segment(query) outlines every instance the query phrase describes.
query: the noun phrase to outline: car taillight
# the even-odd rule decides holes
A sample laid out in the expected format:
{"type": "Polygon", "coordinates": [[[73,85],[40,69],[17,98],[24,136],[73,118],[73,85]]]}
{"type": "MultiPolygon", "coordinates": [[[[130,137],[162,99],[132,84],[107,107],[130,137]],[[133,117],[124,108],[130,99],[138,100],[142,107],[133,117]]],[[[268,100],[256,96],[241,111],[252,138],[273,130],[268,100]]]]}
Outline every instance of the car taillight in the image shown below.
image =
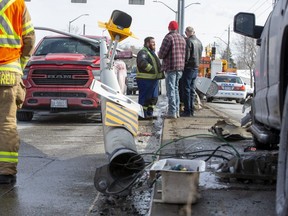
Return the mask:
{"type": "Polygon", "coordinates": [[[25,80],[27,79],[29,71],[29,68],[25,68],[23,71],[23,74],[22,79],[25,80]]]}
{"type": "Polygon", "coordinates": [[[245,85],[243,85],[238,87],[234,86],[234,90],[237,91],[245,91],[245,85]]]}

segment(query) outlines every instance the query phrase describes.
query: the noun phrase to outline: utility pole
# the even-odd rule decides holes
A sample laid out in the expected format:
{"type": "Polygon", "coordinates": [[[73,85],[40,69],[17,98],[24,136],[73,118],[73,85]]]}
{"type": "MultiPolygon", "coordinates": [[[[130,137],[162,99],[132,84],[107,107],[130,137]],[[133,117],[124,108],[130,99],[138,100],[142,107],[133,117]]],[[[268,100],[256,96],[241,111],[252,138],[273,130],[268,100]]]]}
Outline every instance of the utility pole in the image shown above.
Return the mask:
{"type": "Polygon", "coordinates": [[[185,4],[185,0],[178,0],[178,18],[179,32],[182,36],[184,32],[183,28],[184,30],[184,21],[185,11],[184,13],[185,9],[184,4],[185,4]]]}
{"type": "Polygon", "coordinates": [[[232,68],[230,66],[230,24],[228,27],[228,36],[227,51],[227,60],[228,68],[232,68]]]}
{"type": "Polygon", "coordinates": [[[153,2],[160,3],[167,7],[168,8],[175,13],[175,19],[178,23],[179,27],[179,32],[182,36],[184,33],[184,25],[185,9],[192,5],[196,4],[200,5],[200,3],[199,2],[191,3],[186,6],[185,5],[185,0],[178,0],[178,7],[177,11],[173,9],[165,3],[161,1],[155,0],[153,0],[153,2]]]}
{"type": "Polygon", "coordinates": [[[87,25],[83,24],[83,35],[85,35],[86,26],[87,25]]]}

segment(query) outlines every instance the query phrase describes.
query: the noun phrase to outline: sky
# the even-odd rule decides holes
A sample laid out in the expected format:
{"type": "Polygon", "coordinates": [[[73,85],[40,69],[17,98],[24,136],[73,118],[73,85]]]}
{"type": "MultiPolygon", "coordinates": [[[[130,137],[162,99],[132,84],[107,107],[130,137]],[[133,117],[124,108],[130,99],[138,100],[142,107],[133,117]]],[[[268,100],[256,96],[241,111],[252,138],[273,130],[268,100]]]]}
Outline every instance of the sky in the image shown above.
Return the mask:
{"type": "MultiPolygon", "coordinates": [[[[71,31],[78,30],[77,34],[82,34],[85,24],[85,31],[86,35],[98,35],[109,36],[108,32],[103,29],[98,27],[98,21],[108,22],[111,15],[114,10],[119,10],[129,14],[132,18],[132,23],[130,29],[139,39],[128,38],[120,42],[121,46],[133,45],[140,48],[143,46],[144,37],[153,36],[156,41],[156,50],[158,50],[164,37],[168,32],[168,25],[170,21],[175,20],[178,0],[162,0],[162,3],[145,0],[145,5],[128,5],[129,0],[87,0],[87,4],[71,3],[71,0],[31,0],[31,2],[26,2],[27,7],[31,15],[34,26],[46,27],[69,32],[69,22],[78,17],[82,16],[71,23],[71,31]],[[80,16],[84,14],[90,15],[80,16]],[[168,6],[174,10],[169,9],[168,6]]],[[[228,41],[233,45],[233,40],[236,40],[236,35],[233,31],[233,17],[239,12],[250,12],[256,14],[256,25],[264,25],[267,18],[273,7],[272,4],[273,0],[185,0],[185,6],[189,6],[185,10],[184,27],[191,26],[195,29],[196,35],[202,42],[203,46],[216,43],[217,46],[225,47],[228,41]],[[228,36],[228,31],[230,25],[230,39],[228,36]],[[187,5],[197,2],[201,3],[197,4],[187,5]]],[[[36,30],[37,42],[46,35],[51,35],[51,32],[36,30]]]]}

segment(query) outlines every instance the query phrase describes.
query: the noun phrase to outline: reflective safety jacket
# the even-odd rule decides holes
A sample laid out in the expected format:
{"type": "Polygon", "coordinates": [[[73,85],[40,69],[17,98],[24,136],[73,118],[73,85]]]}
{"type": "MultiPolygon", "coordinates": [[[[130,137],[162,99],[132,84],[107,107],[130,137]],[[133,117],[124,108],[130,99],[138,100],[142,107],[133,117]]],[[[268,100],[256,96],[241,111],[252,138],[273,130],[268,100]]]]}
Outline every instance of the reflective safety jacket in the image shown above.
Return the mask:
{"type": "Polygon", "coordinates": [[[144,47],[138,52],[137,57],[137,67],[136,78],[139,79],[163,79],[164,77],[164,73],[159,70],[161,70],[161,66],[159,58],[157,57],[155,53],[146,47],[144,47]]]}
{"type": "Polygon", "coordinates": [[[0,71],[9,71],[16,72],[22,74],[22,71],[28,61],[30,56],[31,56],[35,41],[35,37],[34,28],[32,24],[30,15],[26,7],[24,0],[2,0],[0,3],[0,71]]]}

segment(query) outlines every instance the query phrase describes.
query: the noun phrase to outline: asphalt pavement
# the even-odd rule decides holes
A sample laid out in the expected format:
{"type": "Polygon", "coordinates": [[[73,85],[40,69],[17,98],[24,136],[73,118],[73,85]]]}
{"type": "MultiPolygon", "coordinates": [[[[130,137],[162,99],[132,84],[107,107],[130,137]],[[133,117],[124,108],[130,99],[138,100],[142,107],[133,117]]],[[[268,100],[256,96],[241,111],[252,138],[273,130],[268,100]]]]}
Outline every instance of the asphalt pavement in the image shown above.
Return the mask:
{"type": "MultiPolygon", "coordinates": [[[[207,171],[200,173],[199,190],[200,197],[194,205],[164,203],[162,199],[162,181],[161,177],[157,179],[153,189],[153,195],[150,203],[149,191],[143,195],[143,191],[137,191],[137,197],[131,201],[127,200],[122,201],[117,200],[119,205],[111,204],[111,201],[96,191],[93,182],[96,164],[102,163],[107,160],[104,151],[101,124],[92,122],[88,120],[79,120],[64,118],[60,120],[56,118],[54,122],[44,120],[21,124],[20,135],[21,139],[20,160],[18,167],[17,183],[13,185],[1,185],[0,190],[0,215],[11,216],[66,215],[93,215],[160,216],[196,215],[205,216],[243,215],[254,216],[262,215],[269,216],[275,215],[275,184],[264,183],[252,184],[248,182],[223,181],[211,171],[225,159],[212,157],[207,160],[212,150],[223,144],[222,140],[216,139],[208,130],[219,120],[230,120],[204,104],[203,108],[197,111],[195,117],[183,117],[176,119],[168,119],[162,120],[160,116],[163,111],[159,112],[158,119],[151,121],[144,121],[140,123],[140,130],[143,134],[137,138],[137,145],[142,149],[138,153],[152,152],[159,148],[156,137],[161,136],[161,145],[159,159],[167,157],[178,158],[193,157],[197,159],[206,160],[207,171]],[[163,122],[162,132],[156,133],[155,137],[149,136],[156,131],[151,131],[151,125],[158,127],[163,122]]],[[[238,152],[243,153],[244,148],[252,144],[252,139],[230,142],[238,152]]],[[[177,182],[170,187],[174,190],[183,185],[180,177],[177,182]]],[[[160,107],[165,108],[168,102],[160,100],[160,107]]],[[[235,152],[230,148],[224,147],[224,151],[235,152]]],[[[232,154],[223,153],[221,155],[227,157],[232,154]]]]}
{"type": "Polygon", "coordinates": [[[219,165],[226,161],[220,157],[211,157],[211,152],[221,145],[228,142],[233,147],[220,148],[224,151],[220,155],[229,159],[235,150],[240,154],[245,154],[244,149],[248,146],[253,145],[252,139],[248,139],[233,141],[226,141],[220,140],[213,135],[209,130],[218,120],[224,120],[229,124],[233,124],[233,121],[214,109],[204,102],[203,108],[198,110],[193,117],[182,117],[175,119],[164,119],[164,123],[161,145],[161,154],[158,159],[170,158],[183,159],[187,158],[198,160],[206,160],[206,171],[200,173],[198,192],[199,196],[196,203],[191,204],[187,203],[177,203],[177,199],[174,203],[166,203],[162,196],[163,191],[171,190],[174,191],[180,187],[189,189],[188,185],[184,187],[182,177],[177,178],[176,172],[176,182],[168,187],[166,182],[164,188],[162,188],[165,180],[160,176],[156,181],[151,202],[150,216],[175,216],[179,215],[188,216],[192,215],[203,216],[240,216],[245,215],[250,216],[256,216],[261,215],[270,216],[275,215],[275,182],[266,182],[262,181],[258,182],[242,181],[238,181],[238,179],[222,179],[215,175],[215,171],[219,165]],[[231,153],[225,153],[226,151],[231,153]]]}

